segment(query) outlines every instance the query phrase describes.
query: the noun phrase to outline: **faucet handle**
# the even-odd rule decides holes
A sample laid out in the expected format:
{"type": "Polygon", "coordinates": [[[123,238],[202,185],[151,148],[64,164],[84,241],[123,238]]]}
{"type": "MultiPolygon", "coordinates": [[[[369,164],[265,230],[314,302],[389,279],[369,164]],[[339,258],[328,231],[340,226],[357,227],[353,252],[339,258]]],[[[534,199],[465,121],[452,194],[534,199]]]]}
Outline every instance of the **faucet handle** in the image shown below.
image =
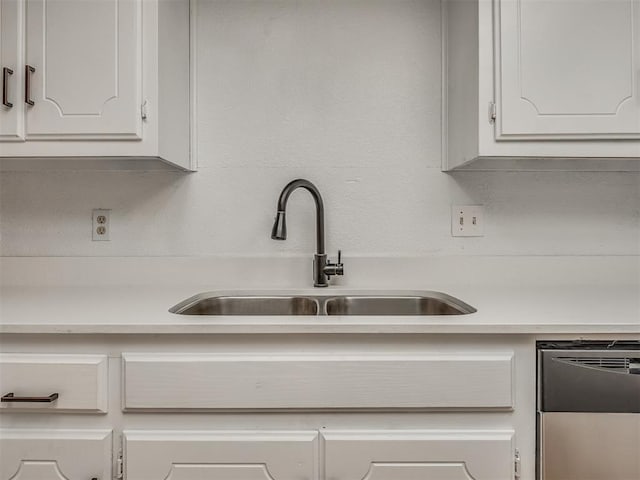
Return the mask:
{"type": "Polygon", "coordinates": [[[331,261],[327,261],[324,268],[324,273],[329,279],[331,276],[340,275],[340,276],[344,274],[344,267],[342,263],[342,258],[341,260],[342,255],[341,250],[338,250],[338,258],[337,263],[332,263],[331,261]]]}
{"type": "Polygon", "coordinates": [[[336,270],[335,274],[340,276],[344,275],[344,267],[342,261],[342,253],[340,249],[338,251],[338,258],[336,266],[335,265],[336,270]]]}
{"type": "MultiPolygon", "coordinates": [[[[336,264],[328,260],[325,260],[324,267],[322,267],[322,270],[327,279],[330,279],[331,276],[340,275],[344,275],[344,269],[341,258],[342,256],[341,250],[338,251],[338,260],[336,264]]],[[[326,259],[326,255],[323,257],[326,259]]]]}

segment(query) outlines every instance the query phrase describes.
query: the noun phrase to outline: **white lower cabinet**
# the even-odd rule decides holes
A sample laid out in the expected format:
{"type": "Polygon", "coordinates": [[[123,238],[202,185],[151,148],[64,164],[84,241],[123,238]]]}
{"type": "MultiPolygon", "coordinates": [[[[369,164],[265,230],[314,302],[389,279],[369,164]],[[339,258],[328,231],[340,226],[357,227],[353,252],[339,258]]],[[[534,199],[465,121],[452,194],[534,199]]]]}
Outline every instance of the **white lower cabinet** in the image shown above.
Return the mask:
{"type": "Polygon", "coordinates": [[[209,432],[187,431],[124,431],[124,478],[131,480],[314,480],[321,478],[328,480],[508,480],[513,479],[513,430],[366,430],[362,431],[323,431],[320,435],[314,431],[229,431],[209,432]]]}
{"type": "Polygon", "coordinates": [[[62,430],[1,429],[0,434],[0,480],[110,480],[112,460],[112,435],[110,430],[62,430]]]}
{"type": "Polygon", "coordinates": [[[41,347],[41,338],[5,341],[0,335],[0,435],[0,480],[514,480],[534,480],[535,348],[530,340],[481,339],[485,344],[478,348],[475,337],[460,338],[457,343],[430,339],[412,345],[391,338],[381,346],[373,342],[364,349],[361,338],[351,344],[302,339],[293,346],[288,339],[258,347],[254,338],[231,346],[226,338],[195,339],[190,352],[177,340],[153,339],[154,344],[119,338],[76,345],[77,340],[60,339],[57,345],[41,347]],[[515,460],[516,447],[523,455],[522,467],[515,460]]]}
{"type": "Polygon", "coordinates": [[[510,480],[514,477],[513,460],[513,431],[488,430],[484,431],[444,430],[390,431],[344,431],[322,433],[325,458],[325,476],[326,480],[510,480]]]}
{"type": "Polygon", "coordinates": [[[318,433],[313,431],[293,431],[281,432],[267,431],[251,432],[247,431],[209,432],[187,431],[124,431],[124,477],[129,480],[317,480],[318,433]]]}

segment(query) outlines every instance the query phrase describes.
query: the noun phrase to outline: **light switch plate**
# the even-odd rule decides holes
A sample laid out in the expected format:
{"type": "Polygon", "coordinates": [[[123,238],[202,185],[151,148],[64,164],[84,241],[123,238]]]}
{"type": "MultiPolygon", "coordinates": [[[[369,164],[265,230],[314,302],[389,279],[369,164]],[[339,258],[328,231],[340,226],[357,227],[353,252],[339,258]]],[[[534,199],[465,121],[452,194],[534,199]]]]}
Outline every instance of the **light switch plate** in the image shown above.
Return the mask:
{"type": "Polygon", "coordinates": [[[451,232],[453,237],[473,237],[484,236],[484,210],[482,205],[453,205],[451,213],[451,232]]]}

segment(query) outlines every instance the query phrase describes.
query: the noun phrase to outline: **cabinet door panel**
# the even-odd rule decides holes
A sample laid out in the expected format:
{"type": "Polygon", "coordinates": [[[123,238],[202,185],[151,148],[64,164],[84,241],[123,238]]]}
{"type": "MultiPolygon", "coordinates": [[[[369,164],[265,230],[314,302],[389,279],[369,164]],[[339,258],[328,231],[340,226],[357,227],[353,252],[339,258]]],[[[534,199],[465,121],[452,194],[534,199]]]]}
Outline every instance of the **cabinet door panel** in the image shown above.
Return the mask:
{"type": "Polygon", "coordinates": [[[206,478],[208,480],[272,480],[273,478],[269,473],[266,465],[253,465],[249,464],[239,465],[187,464],[173,464],[166,480],[201,480],[206,478]]]}
{"type": "Polygon", "coordinates": [[[177,431],[125,431],[125,475],[128,480],[253,480],[316,480],[318,468],[317,461],[317,432],[239,432],[235,431],[217,432],[177,431]]]}
{"type": "Polygon", "coordinates": [[[449,462],[445,463],[435,462],[428,462],[424,463],[418,462],[413,463],[401,462],[396,463],[372,463],[366,477],[367,480],[414,480],[418,479],[423,480],[476,480],[470,474],[464,462],[449,462]]]}
{"type": "Polygon", "coordinates": [[[446,480],[511,480],[513,476],[513,432],[500,430],[475,431],[423,431],[357,431],[323,432],[326,475],[327,480],[446,480]]]}
{"type": "Polygon", "coordinates": [[[88,480],[92,478],[107,479],[111,478],[111,454],[112,448],[111,431],[105,430],[38,430],[4,429],[0,431],[0,480],[58,480],[79,479],[88,480]]]}
{"type": "Polygon", "coordinates": [[[31,75],[31,95],[34,105],[27,108],[26,121],[27,139],[67,138],[90,139],[136,139],[140,138],[141,40],[141,0],[26,0],[27,49],[26,62],[36,69],[31,75]]]}
{"type": "Polygon", "coordinates": [[[496,64],[498,114],[496,119],[498,140],[521,139],[612,138],[640,138],[640,0],[553,0],[500,0],[498,4],[498,56],[496,64]]]}
{"type": "Polygon", "coordinates": [[[3,103],[0,107],[0,141],[20,141],[24,139],[24,124],[23,119],[24,107],[22,86],[23,82],[23,0],[0,0],[0,76],[0,89],[7,88],[7,103],[13,106],[8,106],[3,103]],[[4,68],[8,69],[5,76],[4,68]],[[6,87],[3,85],[6,80],[6,87]]]}

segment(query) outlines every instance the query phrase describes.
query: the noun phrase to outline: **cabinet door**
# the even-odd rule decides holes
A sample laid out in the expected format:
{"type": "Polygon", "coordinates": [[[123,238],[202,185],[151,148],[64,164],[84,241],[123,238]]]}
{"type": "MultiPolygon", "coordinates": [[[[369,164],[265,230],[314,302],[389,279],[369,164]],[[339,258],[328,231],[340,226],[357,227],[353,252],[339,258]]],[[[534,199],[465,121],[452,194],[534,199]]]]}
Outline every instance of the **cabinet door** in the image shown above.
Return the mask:
{"type": "Polygon", "coordinates": [[[640,0],[498,0],[497,5],[497,22],[496,99],[497,103],[496,136],[499,140],[519,139],[538,140],[584,138],[640,138],[640,0]]]}
{"type": "Polygon", "coordinates": [[[143,431],[124,431],[125,443],[125,479],[130,480],[317,480],[317,432],[251,432],[143,431]]]}
{"type": "Polygon", "coordinates": [[[26,119],[26,134],[28,139],[141,139],[141,0],[26,0],[26,36],[27,40],[26,63],[35,69],[29,76],[31,106],[27,106],[26,119]]]}
{"type": "Polygon", "coordinates": [[[111,432],[106,430],[39,430],[1,429],[0,434],[0,480],[89,480],[93,479],[106,480],[111,479],[112,447],[111,432]]]}
{"type": "Polygon", "coordinates": [[[23,70],[23,0],[0,0],[0,85],[2,98],[0,108],[0,141],[19,141],[24,139],[24,126],[23,119],[24,107],[22,86],[23,70]]]}
{"type": "Polygon", "coordinates": [[[514,461],[513,432],[509,431],[417,431],[359,431],[323,432],[326,480],[512,480],[514,475],[514,461]]]}

